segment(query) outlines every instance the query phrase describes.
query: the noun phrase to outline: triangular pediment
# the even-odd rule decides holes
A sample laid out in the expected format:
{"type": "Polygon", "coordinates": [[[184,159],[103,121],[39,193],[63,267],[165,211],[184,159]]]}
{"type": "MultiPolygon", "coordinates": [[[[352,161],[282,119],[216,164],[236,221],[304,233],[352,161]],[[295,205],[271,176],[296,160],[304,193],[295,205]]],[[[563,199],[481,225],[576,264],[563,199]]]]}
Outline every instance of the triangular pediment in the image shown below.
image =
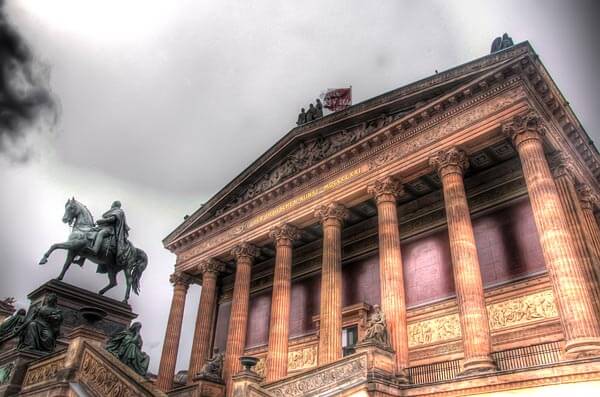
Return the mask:
{"type": "Polygon", "coordinates": [[[331,157],[384,127],[390,123],[418,111],[437,99],[466,85],[522,55],[534,50],[525,42],[500,52],[489,55],[460,66],[456,67],[354,105],[344,111],[336,112],[291,130],[245,170],[187,219],[163,241],[167,246],[176,240],[188,234],[212,219],[223,215],[263,195],[268,195],[274,191],[286,189],[295,177],[294,183],[298,183],[295,176],[325,162],[331,157]]]}

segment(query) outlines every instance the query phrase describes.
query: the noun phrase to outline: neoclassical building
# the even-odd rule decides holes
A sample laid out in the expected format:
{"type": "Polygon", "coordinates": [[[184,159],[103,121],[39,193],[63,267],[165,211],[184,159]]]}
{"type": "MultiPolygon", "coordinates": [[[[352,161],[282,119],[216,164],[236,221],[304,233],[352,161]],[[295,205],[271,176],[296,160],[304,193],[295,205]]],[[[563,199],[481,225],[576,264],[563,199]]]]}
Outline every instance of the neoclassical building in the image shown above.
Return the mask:
{"type": "Polygon", "coordinates": [[[389,92],[292,129],[261,156],[165,238],[164,246],[178,256],[171,280],[174,290],[157,383],[169,395],[281,396],[354,395],[370,396],[473,395],[546,386],[548,391],[600,389],[600,230],[595,216],[600,186],[600,155],[534,51],[526,41],[389,92]],[[187,290],[191,282],[202,286],[186,386],[173,383],[187,290]],[[364,342],[371,315],[379,307],[385,318],[389,347],[364,342]],[[225,385],[196,376],[216,349],[224,355],[222,376],[225,385]],[[242,370],[241,356],[254,356],[259,362],[242,370]]]}

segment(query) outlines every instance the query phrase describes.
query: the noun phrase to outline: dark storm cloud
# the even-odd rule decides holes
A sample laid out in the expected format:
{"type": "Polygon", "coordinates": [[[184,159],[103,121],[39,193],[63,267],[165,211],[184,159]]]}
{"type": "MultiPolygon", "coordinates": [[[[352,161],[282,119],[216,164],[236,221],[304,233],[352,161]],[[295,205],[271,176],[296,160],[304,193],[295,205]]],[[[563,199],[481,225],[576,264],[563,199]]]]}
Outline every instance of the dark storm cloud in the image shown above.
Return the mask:
{"type": "Polygon", "coordinates": [[[57,104],[48,87],[48,69],[35,59],[28,45],[9,20],[5,12],[5,0],[0,0],[0,151],[8,154],[11,158],[19,160],[26,160],[28,156],[27,148],[22,146],[24,137],[32,128],[43,129],[55,124],[57,119],[57,104]]]}

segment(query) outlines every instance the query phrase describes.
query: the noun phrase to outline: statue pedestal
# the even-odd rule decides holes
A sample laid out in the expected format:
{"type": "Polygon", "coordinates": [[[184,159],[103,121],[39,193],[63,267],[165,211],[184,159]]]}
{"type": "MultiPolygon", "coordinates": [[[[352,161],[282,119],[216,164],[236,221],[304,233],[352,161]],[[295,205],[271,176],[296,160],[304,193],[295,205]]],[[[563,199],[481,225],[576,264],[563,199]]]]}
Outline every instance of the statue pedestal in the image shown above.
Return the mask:
{"type": "Polygon", "coordinates": [[[41,304],[45,296],[51,293],[57,294],[58,300],[58,307],[63,311],[63,323],[61,327],[61,340],[78,327],[89,323],[81,316],[80,309],[90,307],[103,310],[107,314],[103,319],[93,324],[93,328],[95,328],[106,335],[111,335],[124,329],[130,325],[131,321],[137,317],[137,314],[133,313],[129,305],[108,297],[103,296],[91,291],[86,290],[58,280],[50,280],[33,291],[28,296],[31,302],[31,306],[41,304]]]}
{"type": "Polygon", "coordinates": [[[42,353],[19,351],[15,348],[8,350],[3,349],[2,353],[0,353],[0,397],[14,396],[21,390],[21,386],[29,363],[42,357],[42,353]]]}
{"type": "Polygon", "coordinates": [[[382,345],[374,342],[369,341],[357,344],[356,349],[356,353],[367,352],[367,366],[369,375],[371,378],[382,379],[388,379],[393,382],[402,384],[409,383],[408,375],[404,373],[396,373],[395,352],[391,347],[382,345]]]}

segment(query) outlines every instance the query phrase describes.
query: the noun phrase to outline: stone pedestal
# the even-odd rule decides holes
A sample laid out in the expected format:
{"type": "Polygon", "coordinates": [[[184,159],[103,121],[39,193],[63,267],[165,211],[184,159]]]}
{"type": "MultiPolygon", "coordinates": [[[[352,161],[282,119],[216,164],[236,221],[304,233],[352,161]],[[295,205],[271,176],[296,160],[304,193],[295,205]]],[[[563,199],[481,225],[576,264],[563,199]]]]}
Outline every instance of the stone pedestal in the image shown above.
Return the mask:
{"type": "Polygon", "coordinates": [[[44,354],[38,353],[17,351],[16,349],[0,352],[0,397],[14,396],[21,390],[21,386],[29,363],[40,358],[44,354]]]}
{"type": "Polygon", "coordinates": [[[99,329],[107,335],[111,335],[124,329],[130,325],[131,321],[137,317],[137,314],[133,313],[130,306],[121,302],[75,286],[56,280],[50,280],[39,287],[28,295],[32,306],[41,304],[45,296],[52,292],[58,296],[58,306],[63,312],[63,323],[61,329],[61,334],[63,337],[68,334],[77,327],[86,323],[80,313],[80,309],[86,307],[92,307],[100,309],[106,312],[106,316],[93,326],[99,329]]]}

